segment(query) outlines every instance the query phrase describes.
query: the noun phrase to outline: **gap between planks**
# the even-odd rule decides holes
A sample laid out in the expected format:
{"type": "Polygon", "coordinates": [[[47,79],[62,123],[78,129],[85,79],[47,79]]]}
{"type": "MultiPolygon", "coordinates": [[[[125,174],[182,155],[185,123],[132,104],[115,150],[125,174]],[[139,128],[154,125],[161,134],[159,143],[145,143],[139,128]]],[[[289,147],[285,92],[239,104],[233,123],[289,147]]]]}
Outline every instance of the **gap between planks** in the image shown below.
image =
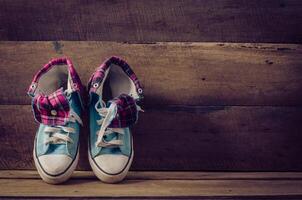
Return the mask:
{"type": "MultiPolygon", "coordinates": [[[[188,171],[130,171],[127,176],[127,180],[302,180],[302,172],[210,172],[188,171]]],[[[40,179],[40,178],[36,170],[0,170],[0,179],[40,179]]],[[[75,171],[72,176],[72,178],[77,179],[96,179],[96,178],[92,171],[75,171]]]]}

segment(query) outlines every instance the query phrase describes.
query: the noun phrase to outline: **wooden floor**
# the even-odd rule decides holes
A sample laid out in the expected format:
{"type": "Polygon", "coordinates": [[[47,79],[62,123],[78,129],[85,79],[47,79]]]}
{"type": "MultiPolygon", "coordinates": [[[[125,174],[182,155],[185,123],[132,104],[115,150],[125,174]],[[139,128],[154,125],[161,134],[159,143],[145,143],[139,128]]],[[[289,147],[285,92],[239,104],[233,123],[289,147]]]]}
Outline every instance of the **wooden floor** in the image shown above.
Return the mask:
{"type": "Polygon", "coordinates": [[[285,172],[281,173],[275,172],[251,172],[247,173],[233,172],[158,172],[136,171],[130,172],[126,180],[120,184],[105,184],[96,179],[91,172],[85,171],[76,171],[71,180],[62,185],[50,185],[43,182],[39,177],[36,171],[20,170],[2,170],[0,173],[0,197],[5,198],[27,197],[28,198],[53,198],[57,197],[64,198],[121,198],[125,199],[130,198],[142,198],[173,199],[177,198],[186,199],[302,199],[302,173],[285,172]]]}

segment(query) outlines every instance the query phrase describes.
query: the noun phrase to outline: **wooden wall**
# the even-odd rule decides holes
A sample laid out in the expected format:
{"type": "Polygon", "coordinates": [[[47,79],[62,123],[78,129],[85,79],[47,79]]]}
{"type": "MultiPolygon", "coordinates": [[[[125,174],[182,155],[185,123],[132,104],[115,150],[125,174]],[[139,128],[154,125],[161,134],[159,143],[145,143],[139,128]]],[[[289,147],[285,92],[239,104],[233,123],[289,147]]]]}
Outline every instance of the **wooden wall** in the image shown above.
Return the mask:
{"type": "Polygon", "coordinates": [[[142,43],[164,41],[202,41],[207,42],[211,41],[238,42],[251,42],[298,43],[302,41],[302,28],[301,24],[302,16],[301,8],[302,4],[301,0],[162,0],[158,1],[140,0],[129,1],[123,0],[75,0],[71,1],[65,0],[53,0],[51,4],[46,0],[37,1],[15,0],[1,0],[0,13],[1,28],[0,33],[0,39],[5,40],[94,40],[126,42],[138,42],[142,43]]]}
{"type": "MultiPolygon", "coordinates": [[[[52,57],[68,56],[72,59],[83,82],[87,83],[89,76],[104,59],[112,55],[117,55],[127,60],[141,80],[145,90],[145,113],[141,113],[139,122],[134,129],[134,143],[136,154],[131,170],[194,170],[217,171],[302,171],[302,163],[302,1],[296,0],[249,0],[157,1],[54,1],[51,6],[48,1],[0,0],[0,153],[0,169],[34,169],[32,158],[33,140],[37,126],[32,117],[30,106],[30,100],[25,93],[35,72],[52,57]]],[[[81,157],[78,169],[89,169],[87,157],[87,125],[81,135],[81,157]]]]}

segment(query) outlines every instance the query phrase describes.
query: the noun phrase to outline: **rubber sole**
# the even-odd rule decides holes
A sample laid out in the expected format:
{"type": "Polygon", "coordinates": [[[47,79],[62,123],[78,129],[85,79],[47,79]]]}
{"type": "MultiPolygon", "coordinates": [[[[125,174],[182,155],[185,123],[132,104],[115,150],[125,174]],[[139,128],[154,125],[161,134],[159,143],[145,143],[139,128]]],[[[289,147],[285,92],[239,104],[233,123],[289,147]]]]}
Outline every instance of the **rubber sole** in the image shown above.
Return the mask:
{"type": "Polygon", "coordinates": [[[53,176],[46,174],[40,165],[38,160],[37,159],[35,151],[35,147],[34,146],[33,154],[35,165],[37,169],[40,176],[43,180],[44,181],[49,184],[58,184],[62,183],[66,181],[70,178],[76,167],[78,163],[79,157],[79,147],[77,153],[77,154],[75,159],[69,167],[64,173],[57,176],[53,176]]]}
{"type": "Polygon", "coordinates": [[[90,149],[88,149],[88,156],[90,165],[94,173],[102,182],[107,183],[118,183],[122,181],[126,176],[132,163],[134,155],[134,151],[132,147],[131,155],[129,160],[126,166],[120,173],[112,175],[107,173],[106,173],[99,168],[91,156],[90,151],[90,149]]]}

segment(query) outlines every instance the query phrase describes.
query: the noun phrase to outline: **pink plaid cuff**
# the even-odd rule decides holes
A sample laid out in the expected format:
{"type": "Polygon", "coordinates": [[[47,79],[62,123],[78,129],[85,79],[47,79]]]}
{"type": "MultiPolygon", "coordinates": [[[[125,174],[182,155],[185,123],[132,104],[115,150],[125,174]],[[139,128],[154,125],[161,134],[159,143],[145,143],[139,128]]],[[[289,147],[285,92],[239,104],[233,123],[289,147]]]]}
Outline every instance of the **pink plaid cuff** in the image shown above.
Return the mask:
{"type": "Polygon", "coordinates": [[[99,66],[95,72],[94,72],[89,81],[88,87],[90,88],[89,91],[90,92],[95,92],[96,90],[96,88],[90,86],[92,86],[96,83],[100,83],[103,79],[105,75],[106,70],[110,67],[111,64],[114,64],[120,66],[122,69],[129,77],[134,83],[136,87],[137,92],[140,96],[142,99],[143,95],[143,92],[142,87],[136,75],[127,63],[119,57],[114,56],[104,61],[106,62],[102,63],[100,67],[99,66]]]}
{"type": "Polygon", "coordinates": [[[32,107],[34,114],[36,120],[40,123],[42,123],[46,125],[65,125],[69,118],[70,107],[69,104],[68,100],[64,93],[63,88],[61,88],[55,92],[50,95],[46,96],[39,94],[37,95],[33,98],[32,107]]]}
{"type": "MultiPolygon", "coordinates": [[[[68,100],[64,93],[63,88],[61,88],[50,95],[46,95],[41,93],[36,92],[39,82],[40,78],[45,74],[47,77],[47,72],[53,67],[57,65],[67,65],[68,71],[70,75],[71,81],[71,89],[79,95],[80,101],[82,100],[81,97],[83,96],[84,88],[77,73],[76,72],[72,63],[68,58],[56,58],[58,59],[53,59],[45,65],[38,72],[35,76],[28,90],[28,94],[33,98],[32,103],[32,108],[35,119],[40,123],[47,125],[65,125],[69,119],[70,108],[68,100]]],[[[82,109],[84,106],[82,104],[82,109]]]]}
{"type": "Polygon", "coordinates": [[[137,109],[135,100],[130,96],[125,94],[121,94],[120,96],[112,100],[113,103],[114,101],[117,105],[117,114],[115,118],[114,118],[109,126],[109,127],[114,128],[123,128],[128,127],[132,125],[137,121],[138,117],[138,111],[137,109]]]}
{"type": "Polygon", "coordinates": [[[77,91],[82,94],[83,94],[84,88],[78,75],[71,61],[67,58],[57,58],[49,61],[47,64],[43,66],[41,70],[40,69],[36,75],[35,75],[33,80],[28,90],[28,94],[33,97],[39,80],[41,77],[43,75],[49,71],[55,65],[67,65],[68,69],[69,72],[71,76],[72,84],[71,86],[73,91],[77,91]]]}

